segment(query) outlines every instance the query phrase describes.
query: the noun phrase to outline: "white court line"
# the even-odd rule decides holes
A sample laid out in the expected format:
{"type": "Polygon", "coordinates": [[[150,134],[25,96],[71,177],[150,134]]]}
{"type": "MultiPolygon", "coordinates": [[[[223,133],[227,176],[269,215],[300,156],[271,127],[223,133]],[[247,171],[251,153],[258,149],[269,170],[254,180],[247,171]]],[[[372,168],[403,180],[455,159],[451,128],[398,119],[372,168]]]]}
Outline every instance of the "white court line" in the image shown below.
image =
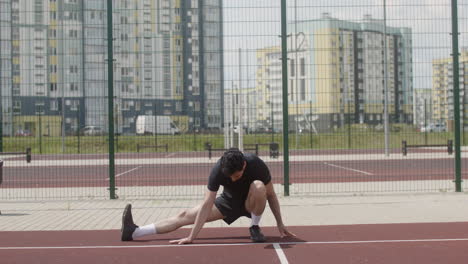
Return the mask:
{"type": "Polygon", "coordinates": [[[197,244],[175,245],[171,244],[163,245],[151,245],[119,246],[72,246],[40,247],[0,247],[0,250],[45,250],[52,249],[50,250],[59,249],[122,249],[145,248],[161,248],[184,247],[208,247],[231,246],[243,246],[266,245],[318,245],[341,244],[366,244],[389,243],[403,243],[426,242],[453,242],[468,241],[468,238],[455,238],[451,239],[418,239],[396,240],[373,240],[351,241],[321,241],[299,242],[290,242],[268,243],[269,242],[261,243],[243,243],[221,244],[220,243],[214,244],[197,244]]]}
{"type": "Polygon", "coordinates": [[[367,172],[363,171],[350,168],[346,167],[344,167],[336,165],[330,163],[324,162],[324,164],[334,167],[346,170],[348,170],[364,174],[369,175],[374,175],[374,174],[367,172]]]}
{"type": "MultiPolygon", "coordinates": [[[[119,177],[125,174],[129,173],[138,169],[142,167],[143,166],[140,166],[136,167],[127,171],[124,172],[116,175],[115,178],[119,177]]],[[[107,178],[108,181],[110,178],[107,178]]]]}
{"type": "Polygon", "coordinates": [[[274,247],[279,259],[280,259],[280,263],[283,264],[289,264],[289,263],[280,245],[278,244],[280,243],[274,243],[273,246],[274,247]]]}
{"type": "Polygon", "coordinates": [[[176,155],[176,153],[171,153],[167,155],[166,154],[165,158],[168,158],[176,155]]]}

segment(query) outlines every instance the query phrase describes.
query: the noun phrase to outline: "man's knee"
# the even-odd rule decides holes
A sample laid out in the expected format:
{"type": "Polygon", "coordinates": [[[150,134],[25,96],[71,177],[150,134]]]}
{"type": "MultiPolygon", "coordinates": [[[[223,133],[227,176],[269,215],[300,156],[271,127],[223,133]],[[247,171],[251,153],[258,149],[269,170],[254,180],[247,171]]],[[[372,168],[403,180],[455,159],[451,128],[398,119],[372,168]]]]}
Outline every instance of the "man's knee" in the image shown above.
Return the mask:
{"type": "Polygon", "coordinates": [[[190,209],[186,209],[177,214],[176,219],[177,223],[182,226],[186,225],[191,224],[195,221],[196,213],[198,208],[192,208],[190,209]]]}
{"type": "Polygon", "coordinates": [[[185,219],[187,216],[187,209],[186,209],[182,211],[177,215],[178,220],[179,219],[185,219]]]}
{"type": "Polygon", "coordinates": [[[266,187],[262,181],[256,180],[255,181],[251,183],[250,187],[250,191],[251,195],[260,196],[266,196],[266,187]]]}

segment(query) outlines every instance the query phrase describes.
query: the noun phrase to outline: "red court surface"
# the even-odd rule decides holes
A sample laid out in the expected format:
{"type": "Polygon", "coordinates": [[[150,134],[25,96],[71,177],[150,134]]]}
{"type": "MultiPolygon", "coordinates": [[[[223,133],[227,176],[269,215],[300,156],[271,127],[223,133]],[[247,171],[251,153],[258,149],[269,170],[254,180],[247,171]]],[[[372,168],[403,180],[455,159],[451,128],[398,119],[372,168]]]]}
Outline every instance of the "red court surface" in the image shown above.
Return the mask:
{"type": "Polygon", "coordinates": [[[169,234],[152,236],[131,242],[119,242],[120,230],[92,231],[45,231],[23,232],[0,232],[0,263],[97,263],[101,264],[114,263],[233,263],[322,263],[379,263],[383,264],[398,263],[445,263],[468,263],[468,222],[453,223],[378,224],[366,225],[306,226],[289,228],[299,237],[294,239],[280,239],[275,227],[268,227],[263,229],[268,238],[266,243],[252,244],[249,240],[247,228],[207,228],[202,230],[195,244],[179,246],[169,244],[169,240],[185,237],[190,229],[182,229],[169,234]]]}
{"type": "MultiPolygon", "coordinates": [[[[291,162],[290,169],[290,183],[321,183],[354,182],[399,181],[422,180],[452,180],[454,174],[453,159],[423,159],[419,160],[409,159],[400,159],[396,160],[383,160],[323,161],[291,162]]],[[[26,163],[22,167],[4,167],[2,188],[47,188],[70,187],[104,187],[109,185],[108,166],[104,165],[89,166],[85,165],[39,167],[26,163]]],[[[168,186],[191,185],[205,185],[213,164],[132,164],[116,165],[116,185],[121,187],[126,186],[168,186]]],[[[283,183],[283,167],[281,163],[275,162],[267,162],[275,183],[283,183]]],[[[468,159],[463,159],[463,166],[468,166],[468,159]]],[[[468,177],[465,171],[463,177],[468,177]]]]}

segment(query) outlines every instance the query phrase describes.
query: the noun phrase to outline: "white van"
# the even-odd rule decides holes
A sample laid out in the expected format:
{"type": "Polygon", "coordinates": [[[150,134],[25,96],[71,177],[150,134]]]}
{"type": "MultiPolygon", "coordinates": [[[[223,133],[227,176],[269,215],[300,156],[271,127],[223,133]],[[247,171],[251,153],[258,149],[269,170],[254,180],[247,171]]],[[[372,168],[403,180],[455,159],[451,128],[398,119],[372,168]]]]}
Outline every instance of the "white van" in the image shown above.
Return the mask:
{"type": "Polygon", "coordinates": [[[421,128],[421,132],[446,132],[447,130],[446,126],[442,124],[430,124],[425,127],[423,127],[421,128]]]}
{"type": "Polygon", "coordinates": [[[92,136],[103,135],[104,133],[103,129],[101,127],[95,126],[87,126],[82,129],[82,134],[86,136],[92,136]]]}
{"type": "Polygon", "coordinates": [[[166,134],[173,135],[180,134],[180,130],[173,122],[170,116],[160,116],[142,115],[137,117],[136,124],[136,134],[140,135],[149,134],[166,134]]]}

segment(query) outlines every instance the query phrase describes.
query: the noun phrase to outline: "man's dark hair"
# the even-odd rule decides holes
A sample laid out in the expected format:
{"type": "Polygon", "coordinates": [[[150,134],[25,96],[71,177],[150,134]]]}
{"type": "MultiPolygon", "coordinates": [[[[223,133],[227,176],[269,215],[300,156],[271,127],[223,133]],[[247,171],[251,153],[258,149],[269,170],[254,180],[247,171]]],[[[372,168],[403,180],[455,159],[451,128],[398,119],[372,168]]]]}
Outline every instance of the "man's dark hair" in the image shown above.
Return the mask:
{"type": "Polygon", "coordinates": [[[235,148],[231,148],[225,152],[221,158],[221,169],[222,173],[226,176],[231,176],[234,172],[239,171],[243,169],[245,159],[243,154],[239,149],[235,148]]]}

